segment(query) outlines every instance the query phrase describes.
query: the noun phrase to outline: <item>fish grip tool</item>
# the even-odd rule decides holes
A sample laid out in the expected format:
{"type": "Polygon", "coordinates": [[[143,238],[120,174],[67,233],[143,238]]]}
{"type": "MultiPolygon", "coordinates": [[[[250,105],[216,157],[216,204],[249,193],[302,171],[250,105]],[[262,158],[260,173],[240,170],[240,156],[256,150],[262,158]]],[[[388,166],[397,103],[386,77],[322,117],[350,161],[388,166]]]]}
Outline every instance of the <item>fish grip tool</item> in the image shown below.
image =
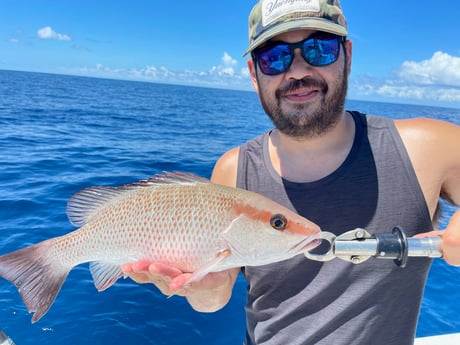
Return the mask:
{"type": "Polygon", "coordinates": [[[408,238],[401,227],[394,227],[391,233],[387,233],[371,234],[364,229],[359,228],[349,231],[337,236],[329,232],[321,232],[320,239],[329,243],[329,249],[324,253],[318,254],[306,251],[305,256],[312,260],[325,262],[337,258],[356,264],[360,264],[372,257],[380,259],[392,259],[399,267],[405,267],[408,257],[421,257],[438,258],[442,257],[442,252],[441,248],[442,240],[441,236],[436,236],[421,238],[408,238]]]}

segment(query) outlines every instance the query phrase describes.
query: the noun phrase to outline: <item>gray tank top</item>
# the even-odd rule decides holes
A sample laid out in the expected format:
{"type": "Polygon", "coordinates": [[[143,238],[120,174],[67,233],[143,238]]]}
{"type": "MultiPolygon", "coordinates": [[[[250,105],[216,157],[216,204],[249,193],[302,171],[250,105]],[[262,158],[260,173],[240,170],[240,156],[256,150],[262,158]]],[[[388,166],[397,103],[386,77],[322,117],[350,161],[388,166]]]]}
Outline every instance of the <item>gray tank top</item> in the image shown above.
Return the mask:
{"type": "MultiPolygon", "coordinates": [[[[244,267],[243,273],[249,283],[246,307],[247,321],[247,331],[245,344],[308,345],[318,344],[327,345],[408,345],[413,343],[425,282],[431,263],[429,258],[409,258],[406,268],[397,267],[392,260],[370,259],[363,263],[356,265],[337,259],[324,263],[311,261],[300,255],[289,260],[260,267],[244,267]]],[[[238,166],[237,187],[258,192],[284,205],[320,225],[323,230],[339,234],[360,227],[372,233],[389,233],[395,225],[403,227],[408,236],[431,230],[432,226],[428,209],[407,153],[392,120],[351,111],[356,125],[356,134],[352,148],[346,160],[336,171],[322,179],[311,183],[295,183],[282,179],[271,165],[268,150],[268,132],[241,146],[238,166]]]]}

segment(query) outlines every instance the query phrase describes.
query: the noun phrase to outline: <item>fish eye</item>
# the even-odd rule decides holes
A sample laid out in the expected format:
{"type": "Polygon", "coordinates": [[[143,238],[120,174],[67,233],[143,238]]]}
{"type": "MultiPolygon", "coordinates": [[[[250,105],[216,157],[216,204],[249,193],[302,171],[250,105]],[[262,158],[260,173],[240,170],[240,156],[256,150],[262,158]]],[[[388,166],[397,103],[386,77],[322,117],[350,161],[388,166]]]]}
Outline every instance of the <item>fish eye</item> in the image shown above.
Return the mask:
{"type": "Polygon", "coordinates": [[[285,230],[288,222],[286,217],[284,215],[280,214],[275,214],[277,215],[273,215],[270,220],[270,224],[274,229],[279,230],[285,230]]]}

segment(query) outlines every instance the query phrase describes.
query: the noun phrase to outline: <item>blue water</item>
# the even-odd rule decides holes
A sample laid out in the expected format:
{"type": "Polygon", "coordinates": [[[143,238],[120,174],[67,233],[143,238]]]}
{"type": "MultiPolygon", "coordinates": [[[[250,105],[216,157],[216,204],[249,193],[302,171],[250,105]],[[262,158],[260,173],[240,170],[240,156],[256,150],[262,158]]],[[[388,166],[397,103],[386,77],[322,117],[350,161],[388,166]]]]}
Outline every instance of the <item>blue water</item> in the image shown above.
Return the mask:
{"type": "MultiPolygon", "coordinates": [[[[270,128],[271,124],[261,109],[256,95],[251,92],[212,89],[32,73],[0,71],[0,253],[6,253],[36,242],[75,230],[65,216],[66,201],[74,193],[86,187],[96,185],[118,185],[133,182],[163,171],[187,171],[209,178],[215,161],[222,153],[270,128]]],[[[244,317],[245,281],[239,278],[231,302],[221,311],[210,314],[195,313],[180,297],[165,298],[151,285],[138,285],[128,280],[121,280],[101,294],[95,290],[86,264],[72,270],[49,313],[36,324],[30,324],[30,317],[14,286],[0,279],[0,326],[18,345],[37,344],[227,344],[241,344],[244,334],[244,317]]],[[[448,266],[441,260],[435,260],[427,286],[418,329],[418,336],[460,332],[460,269],[448,266]]],[[[460,109],[349,101],[346,108],[398,118],[421,116],[433,117],[460,123],[460,109]]],[[[452,211],[448,208],[442,224],[452,211]]]]}

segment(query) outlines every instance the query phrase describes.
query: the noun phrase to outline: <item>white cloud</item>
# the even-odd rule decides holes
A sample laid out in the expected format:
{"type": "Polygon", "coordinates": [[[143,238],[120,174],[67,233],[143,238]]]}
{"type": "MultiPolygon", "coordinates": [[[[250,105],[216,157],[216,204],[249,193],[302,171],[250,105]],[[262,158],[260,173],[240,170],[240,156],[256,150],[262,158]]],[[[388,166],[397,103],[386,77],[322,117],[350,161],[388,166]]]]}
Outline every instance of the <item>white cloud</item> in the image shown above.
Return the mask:
{"type": "MultiPolygon", "coordinates": [[[[448,106],[460,106],[460,57],[453,56],[442,52],[435,52],[430,59],[419,61],[406,61],[398,68],[390,78],[382,79],[367,75],[356,76],[352,74],[350,81],[349,94],[350,99],[373,100],[381,101],[429,104],[442,104],[448,106]]],[[[92,67],[87,67],[63,71],[67,73],[108,78],[191,85],[249,90],[253,90],[246,64],[242,65],[228,53],[224,52],[219,63],[207,70],[194,71],[190,70],[172,71],[166,67],[149,65],[137,68],[116,68],[99,64],[92,67]]]]}
{"type": "Polygon", "coordinates": [[[237,65],[237,60],[233,59],[227,52],[224,52],[224,54],[222,58],[222,61],[225,66],[233,66],[237,65]]]}
{"type": "Polygon", "coordinates": [[[37,31],[37,36],[41,39],[52,39],[66,41],[70,41],[71,37],[65,34],[58,33],[53,30],[49,25],[38,30],[37,31]]]}
{"type": "Polygon", "coordinates": [[[428,85],[445,85],[460,86],[460,57],[456,57],[439,51],[434,53],[431,59],[418,62],[412,61],[407,61],[403,63],[399,71],[397,72],[398,76],[404,80],[417,84],[428,85]]]}
{"type": "Polygon", "coordinates": [[[234,66],[235,67],[237,64],[237,60],[233,59],[227,52],[224,52],[224,54],[221,59],[222,63],[221,65],[215,66],[212,67],[209,72],[211,75],[224,76],[228,76],[232,77],[236,75],[234,66]]]}
{"type": "Polygon", "coordinates": [[[238,61],[230,56],[227,52],[224,52],[219,65],[213,66],[208,71],[195,71],[187,70],[178,72],[172,71],[165,67],[148,66],[141,68],[115,68],[98,64],[93,67],[87,67],[67,72],[85,75],[111,78],[159,82],[183,84],[216,87],[252,90],[247,68],[238,68],[238,61]]]}
{"type": "Polygon", "coordinates": [[[440,102],[460,103],[460,57],[453,56],[439,51],[434,53],[430,59],[419,61],[406,61],[395,71],[394,78],[384,80],[380,80],[367,76],[361,76],[353,80],[350,85],[350,92],[354,98],[362,96],[367,97],[376,97],[406,100],[414,100],[433,103],[440,102]]]}

